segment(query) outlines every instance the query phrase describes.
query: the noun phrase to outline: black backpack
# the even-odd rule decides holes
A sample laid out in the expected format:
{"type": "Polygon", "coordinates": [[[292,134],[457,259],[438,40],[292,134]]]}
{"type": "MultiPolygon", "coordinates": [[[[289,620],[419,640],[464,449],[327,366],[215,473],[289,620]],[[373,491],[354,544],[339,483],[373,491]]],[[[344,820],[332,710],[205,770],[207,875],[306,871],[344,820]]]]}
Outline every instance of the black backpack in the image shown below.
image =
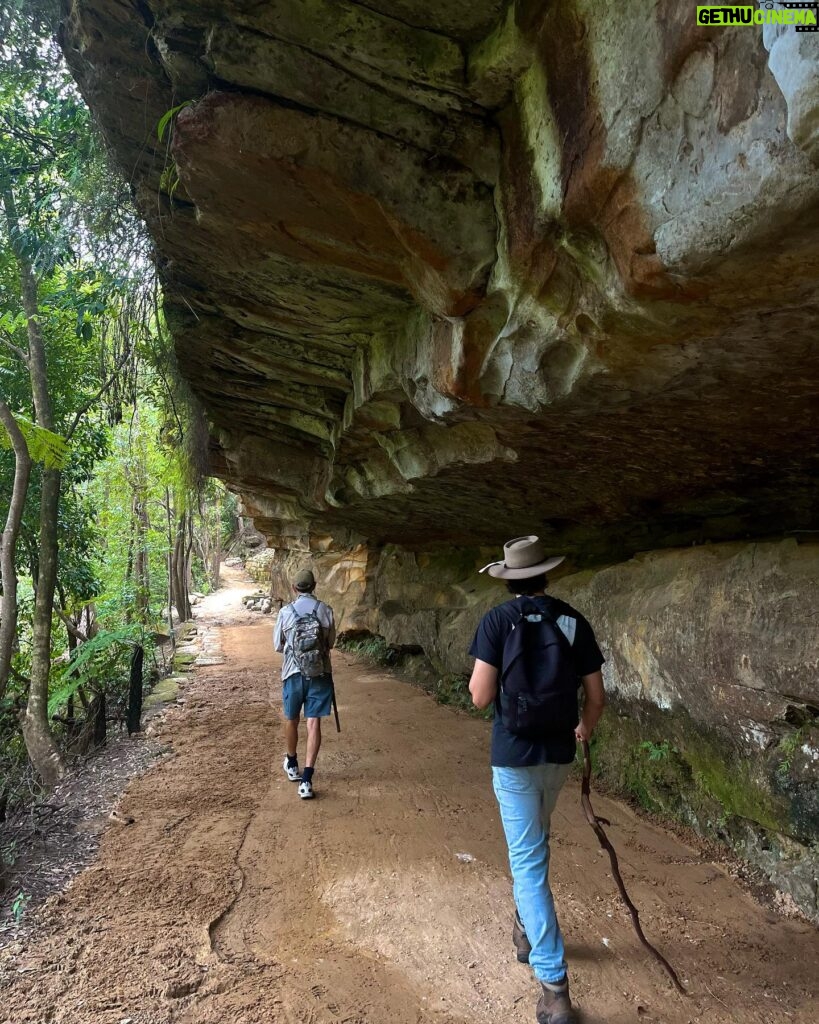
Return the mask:
{"type": "Polygon", "coordinates": [[[499,704],[502,723],[509,732],[527,738],[540,740],[572,733],[578,722],[578,680],[571,645],[550,612],[545,611],[532,600],[524,596],[506,604],[512,627],[503,647],[499,686],[499,704]]]}

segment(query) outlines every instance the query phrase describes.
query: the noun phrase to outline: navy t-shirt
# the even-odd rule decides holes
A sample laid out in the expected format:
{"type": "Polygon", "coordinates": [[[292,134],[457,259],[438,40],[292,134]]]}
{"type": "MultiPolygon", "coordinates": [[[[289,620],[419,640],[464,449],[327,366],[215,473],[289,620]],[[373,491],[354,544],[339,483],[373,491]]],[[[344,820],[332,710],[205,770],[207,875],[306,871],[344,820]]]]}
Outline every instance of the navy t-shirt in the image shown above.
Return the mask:
{"type": "MultiPolygon", "coordinates": [[[[515,735],[507,730],[501,720],[499,697],[495,700],[495,711],[491,747],[491,765],[497,767],[520,767],[548,763],[568,764],[574,761],[576,742],[573,729],[564,736],[550,737],[541,742],[515,735]]],[[[570,606],[549,596],[529,598],[555,619],[571,643],[579,685],[581,677],[598,671],[605,661],[588,620],[570,606]]],[[[515,621],[502,604],[486,613],[479,624],[469,651],[470,655],[501,670],[503,647],[515,621]]]]}

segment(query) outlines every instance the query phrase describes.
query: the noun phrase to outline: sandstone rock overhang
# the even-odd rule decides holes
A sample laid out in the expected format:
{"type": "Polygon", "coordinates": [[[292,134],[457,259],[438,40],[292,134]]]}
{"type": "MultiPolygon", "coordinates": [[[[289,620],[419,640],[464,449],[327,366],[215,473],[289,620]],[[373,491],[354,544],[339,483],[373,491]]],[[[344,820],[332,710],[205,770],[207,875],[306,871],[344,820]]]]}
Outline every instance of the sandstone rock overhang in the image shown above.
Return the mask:
{"type": "Polygon", "coordinates": [[[810,530],[817,527],[819,180],[819,47],[778,30],[697,28],[693,6],[662,2],[450,0],[228,0],[74,0],[66,5],[62,41],[77,80],[130,181],[154,239],[180,366],[211,417],[213,470],[238,490],[268,536],[319,533],[409,545],[494,542],[530,529],[587,561],[687,541],[810,530]],[[160,142],[156,126],[165,113],[185,102],[160,142]]]}

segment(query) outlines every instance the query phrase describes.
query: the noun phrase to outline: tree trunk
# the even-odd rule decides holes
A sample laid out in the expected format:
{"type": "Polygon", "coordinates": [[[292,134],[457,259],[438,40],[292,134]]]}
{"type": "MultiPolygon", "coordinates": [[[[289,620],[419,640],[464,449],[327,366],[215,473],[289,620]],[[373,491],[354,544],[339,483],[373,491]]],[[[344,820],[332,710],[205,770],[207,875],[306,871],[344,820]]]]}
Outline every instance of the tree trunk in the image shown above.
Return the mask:
{"type": "Polygon", "coordinates": [[[198,507],[199,519],[201,526],[200,530],[194,531],[194,536],[195,544],[205,572],[206,578],[210,579],[211,554],[211,539],[207,513],[207,507],[200,492],[198,507]]]}
{"type": "Polygon", "coordinates": [[[31,460],[26,442],[7,404],[0,398],[0,420],[10,436],[15,456],[15,471],[12,495],[0,548],[0,581],[2,585],[2,598],[0,602],[0,701],[4,697],[7,687],[13,651],[16,639],[18,606],[17,595],[16,549],[31,472],[31,460]]]}
{"type": "MultiPolygon", "coordinates": [[[[41,493],[38,573],[34,582],[36,593],[33,627],[31,682],[28,703],[23,724],[23,735],[32,765],[47,787],[53,786],[63,774],[64,768],[59,751],[50,730],[47,714],[48,690],[51,656],[50,644],[53,606],[58,564],[58,523],[61,477],[60,470],[43,468],[41,493]]],[[[39,316],[38,286],[32,266],[22,244],[18,214],[6,167],[1,169],[3,205],[9,230],[9,239],[17,262],[23,307],[27,322],[28,356],[27,360],[37,424],[50,431],[55,432],[55,424],[48,387],[47,361],[39,316]]]]}
{"type": "Polygon", "coordinates": [[[175,591],[174,580],[172,512],[169,487],[165,487],[166,502],[165,506],[168,543],[167,559],[168,587],[168,600],[167,611],[169,634],[173,638],[173,617],[172,610],[175,605],[175,591]]]}
{"type": "Polygon", "coordinates": [[[192,616],[187,585],[188,568],[186,555],[187,541],[187,513],[182,513],[178,520],[174,549],[173,567],[174,569],[175,601],[180,621],[188,621],[192,616]]]}
{"type": "Polygon", "coordinates": [[[126,719],[127,729],[129,735],[140,731],[140,725],[142,709],[143,672],[144,654],[144,649],[141,645],[136,647],[131,661],[128,706],[126,719]]]}
{"type": "MultiPolygon", "coordinates": [[[[150,524],[148,513],[148,494],[147,469],[142,448],[137,448],[133,477],[128,479],[133,492],[132,507],[132,536],[134,540],[134,599],[137,621],[144,625],[150,620],[150,568],[148,543],[150,524]]],[[[139,407],[134,410],[134,424],[139,425],[139,407]]]]}
{"type": "Polygon", "coordinates": [[[26,746],[32,764],[46,786],[51,788],[63,776],[64,768],[60,754],[50,730],[47,711],[49,678],[51,663],[51,632],[53,605],[57,571],[57,531],[61,478],[60,471],[45,468],[42,475],[40,522],[40,551],[33,624],[31,683],[28,702],[23,723],[23,733],[26,746]]]}
{"type": "Polygon", "coordinates": [[[193,529],[193,512],[187,514],[187,534],[185,548],[185,566],[186,572],[185,579],[187,596],[194,590],[194,585],[192,569],[193,529]]]}
{"type": "MultiPolygon", "coordinates": [[[[129,526],[129,539],[124,580],[124,592],[127,594],[131,592],[129,588],[132,583],[134,564],[134,532],[135,528],[133,514],[129,526]]],[[[133,609],[130,601],[127,601],[125,608],[124,616],[126,624],[131,624],[133,617],[133,609]]]]}
{"type": "Polygon", "coordinates": [[[95,747],[100,747],[106,745],[107,735],[107,724],[106,693],[105,689],[101,689],[92,703],[94,717],[93,732],[93,742],[95,747]]]}
{"type": "Polygon", "coordinates": [[[135,605],[137,616],[137,621],[143,624],[147,623],[149,616],[150,585],[147,546],[147,519],[142,495],[134,497],[133,510],[135,537],[135,548],[134,567],[135,605]]]}
{"type": "Polygon", "coordinates": [[[181,555],[181,542],[177,531],[174,540],[172,556],[172,570],[174,599],[174,603],[180,623],[186,620],[185,612],[184,591],[184,587],[180,578],[180,570],[179,566],[181,555]]]}
{"type": "Polygon", "coordinates": [[[213,592],[219,589],[220,583],[220,573],[222,554],[222,534],[221,511],[221,500],[217,509],[216,533],[211,572],[211,583],[213,592]]]}
{"type": "Polygon", "coordinates": [[[142,538],[143,548],[142,579],[141,584],[144,595],[144,602],[145,622],[147,623],[151,616],[150,606],[151,588],[149,540],[151,526],[148,509],[147,485],[145,491],[141,497],[140,508],[142,538]]]}

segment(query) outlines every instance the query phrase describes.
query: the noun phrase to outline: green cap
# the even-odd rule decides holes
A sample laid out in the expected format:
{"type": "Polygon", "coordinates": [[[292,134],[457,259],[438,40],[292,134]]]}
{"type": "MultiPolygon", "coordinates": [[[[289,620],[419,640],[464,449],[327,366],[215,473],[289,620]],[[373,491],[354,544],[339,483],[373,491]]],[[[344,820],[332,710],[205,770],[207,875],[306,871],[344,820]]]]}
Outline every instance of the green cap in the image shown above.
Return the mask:
{"type": "Polygon", "coordinates": [[[296,589],[304,591],[311,590],[315,587],[316,583],[313,572],[309,569],[303,569],[298,572],[294,579],[294,584],[296,589]]]}

